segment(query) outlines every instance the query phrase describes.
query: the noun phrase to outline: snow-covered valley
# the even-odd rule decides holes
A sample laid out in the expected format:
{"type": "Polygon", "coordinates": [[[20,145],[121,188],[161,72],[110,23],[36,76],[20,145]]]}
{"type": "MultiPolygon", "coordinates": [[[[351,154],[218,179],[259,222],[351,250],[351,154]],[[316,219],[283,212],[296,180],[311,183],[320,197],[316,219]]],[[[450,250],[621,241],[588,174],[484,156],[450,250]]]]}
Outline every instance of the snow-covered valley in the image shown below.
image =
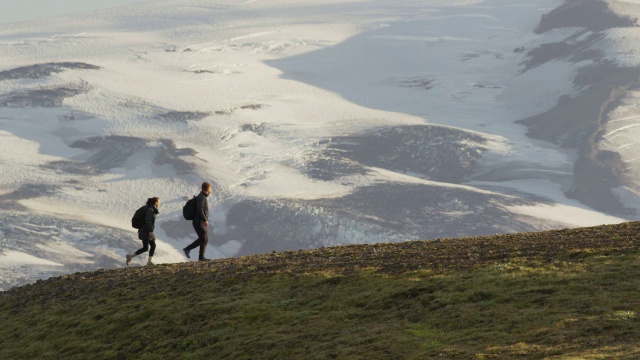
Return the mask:
{"type": "Polygon", "coordinates": [[[211,202],[213,230],[207,255],[212,258],[336,245],[482,235],[615,223],[636,218],[640,203],[639,133],[640,52],[635,45],[639,36],[640,1],[590,0],[454,0],[261,0],[166,0],[89,13],[0,26],[0,290],[59,274],[91,269],[124,267],[124,254],[140,247],[129,218],[151,196],[161,197],[156,263],[186,261],[180,250],[195,238],[191,224],[181,218],[182,206],[204,180],[215,184],[211,202]]]}

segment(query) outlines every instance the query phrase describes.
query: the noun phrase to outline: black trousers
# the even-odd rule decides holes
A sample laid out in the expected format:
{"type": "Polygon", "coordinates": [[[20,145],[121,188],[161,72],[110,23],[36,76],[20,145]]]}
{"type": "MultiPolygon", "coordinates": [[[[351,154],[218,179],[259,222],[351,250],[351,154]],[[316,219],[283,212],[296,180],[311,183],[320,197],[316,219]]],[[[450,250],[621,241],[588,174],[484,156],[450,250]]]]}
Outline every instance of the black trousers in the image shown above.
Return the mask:
{"type": "Polygon", "coordinates": [[[208,242],[208,226],[205,226],[203,222],[197,221],[193,221],[192,223],[195,230],[198,236],[198,237],[193,243],[186,247],[187,250],[192,250],[199,246],[200,247],[199,252],[199,259],[205,259],[205,253],[208,242]]]}
{"type": "Polygon", "coordinates": [[[142,239],[143,245],[143,247],[135,252],[136,255],[139,255],[147,251],[149,251],[149,255],[150,257],[154,256],[154,254],[156,246],[155,239],[142,239]]]}

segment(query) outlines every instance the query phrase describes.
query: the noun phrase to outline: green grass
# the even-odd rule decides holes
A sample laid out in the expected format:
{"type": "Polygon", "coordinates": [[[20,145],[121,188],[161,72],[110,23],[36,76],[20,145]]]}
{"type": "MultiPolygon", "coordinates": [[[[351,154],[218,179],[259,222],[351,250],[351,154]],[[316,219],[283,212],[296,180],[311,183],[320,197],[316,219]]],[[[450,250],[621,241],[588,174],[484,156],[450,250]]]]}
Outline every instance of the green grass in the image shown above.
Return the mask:
{"type": "Polygon", "coordinates": [[[332,248],[313,251],[291,252],[209,262],[126,269],[69,275],[0,293],[0,359],[441,359],[571,359],[640,358],[640,242],[638,222],[613,226],[482,238],[332,248]]]}

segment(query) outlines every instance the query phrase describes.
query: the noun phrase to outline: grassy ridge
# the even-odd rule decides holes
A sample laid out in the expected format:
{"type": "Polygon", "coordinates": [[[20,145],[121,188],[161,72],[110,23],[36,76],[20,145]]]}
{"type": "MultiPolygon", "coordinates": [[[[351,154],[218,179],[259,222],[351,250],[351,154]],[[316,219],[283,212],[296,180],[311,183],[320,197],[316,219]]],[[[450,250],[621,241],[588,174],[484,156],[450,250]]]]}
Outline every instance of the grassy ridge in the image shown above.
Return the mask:
{"type": "Polygon", "coordinates": [[[0,293],[0,359],[200,359],[223,358],[254,359],[334,359],[447,358],[451,359],[538,358],[580,359],[585,358],[640,358],[640,261],[640,222],[617,225],[547,232],[409,243],[347,246],[309,251],[278,253],[200,263],[175,264],[68,275],[0,293]]]}

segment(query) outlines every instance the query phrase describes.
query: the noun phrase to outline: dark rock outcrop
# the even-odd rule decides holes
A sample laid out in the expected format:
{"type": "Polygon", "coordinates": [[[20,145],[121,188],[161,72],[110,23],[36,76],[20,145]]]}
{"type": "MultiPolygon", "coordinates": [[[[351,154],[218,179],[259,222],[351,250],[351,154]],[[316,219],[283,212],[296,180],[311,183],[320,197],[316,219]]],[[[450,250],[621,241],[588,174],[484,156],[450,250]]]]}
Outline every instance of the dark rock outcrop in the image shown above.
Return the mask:
{"type": "Polygon", "coordinates": [[[75,141],[70,147],[86,150],[86,154],[73,160],[62,160],[46,163],[43,167],[57,171],[81,175],[95,175],[105,173],[114,168],[122,166],[129,158],[137,153],[146,149],[153,149],[157,151],[153,162],[157,165],[172,165],[178,174],[186,174],[194,171],[194,164],[186,159],[196,156],[195,150],[188,148],[177,148],[174,141],[167,139],[158,140],[161,146],[154,145],[151,140],[137,137],[118,136],[94,137],[75,141]]]}
{"type": "Polygon", "coordinates": [[[79,82],[65,85],[19,91],[12,92],[8,94],[0,95],[0,107],[20,108],[37,107],[51,108],[54,107],[61,107],[65,99],[86,93],[93,88],[85,82],[79,82]]]}
{"type": "Polygon", "coordinates": [[[175,122],[181,122],[185,123],[189,121],[195,121],[203,119],[209,116],[211,114],[207,112],[201,112],[179,111],[167,111],[169,112],[162,113],[157,115],[157,118],[161,120],[175,122]]]}
{"type": "Polygon", "coordinates": [[[53,74],[75,69],[84,70],[98,70],[102,67],[80,62],[50,62],[52,63],[36,64],[3,71],[0,71],[0,81],[6,80],[29,79],[40,79],[49,76],[53,74]]]}
{"type": "Polygon", "coordinates": [[[324,150],[309,160],[304,171],[310,177],[323,180],[332,180],[343,176],[366,173],[368,167],[376,167],[398,172],[419,174],[432,180],[458,183],[462,181],[485,150],[486,139],[474,133],[449,127],[426,125],[417,125],[413,126],[399,126],[379,128],[354,135],[333,137],[324,150]]]}
{"type": "Polygon", "coordinates": [[[563,5],[543,16],[534,33],[541,34],[554,29],[573,27],[579,27],[596,32],[617,27],[632,27],[636,26],[637,20],[630,17],[618,15],[612,10],[608,2],[603,0],[567,0],[563,5]]]}

